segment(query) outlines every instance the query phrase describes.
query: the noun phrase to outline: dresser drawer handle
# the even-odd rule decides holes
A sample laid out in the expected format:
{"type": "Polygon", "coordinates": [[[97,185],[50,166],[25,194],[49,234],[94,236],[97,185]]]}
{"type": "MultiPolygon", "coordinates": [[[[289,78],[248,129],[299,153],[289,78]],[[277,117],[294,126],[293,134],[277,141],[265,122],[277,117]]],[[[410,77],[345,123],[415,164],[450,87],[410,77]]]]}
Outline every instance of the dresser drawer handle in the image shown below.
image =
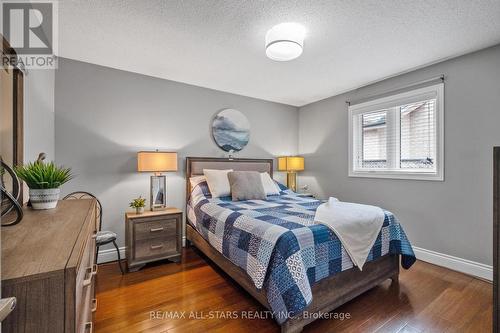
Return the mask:
{"type": "Polygon", "coordinates": [[[158,232],[163,230],[165,228],[161,227],[157,227],[159,228],[152,228],[151,227],[150,232],[158,232]]]}
{"type": "Polygon", "coordinates": [[[159,244],[161,245],[151,245],[151,249],[154,250],[155,249],[159,249],[163,247],[163,244],[159,244]]]}
{"type": "Polygon", "coordinates": [[[95,298],[93,299],[92,300],[92,306],[93,304],[91,311],[94,312],[97,310],[97,299],[95,298]]]}
{"type": "Polygon", "coordinates": [[[84,331],[85,332],[92,333],[93,331],[93,323],[91,322],[87,322],[86,324],[85,322],[84,331]]]}
{"type": "Polygon", "coordinates": [[[87,286],[91,284],[92,282],[93,277],[97,274],[98,268],[97,264],[94,264],[91,268],[87,268],[87,271],[91,270],[88,278],[83,280],[83,286],[87,286]]]}

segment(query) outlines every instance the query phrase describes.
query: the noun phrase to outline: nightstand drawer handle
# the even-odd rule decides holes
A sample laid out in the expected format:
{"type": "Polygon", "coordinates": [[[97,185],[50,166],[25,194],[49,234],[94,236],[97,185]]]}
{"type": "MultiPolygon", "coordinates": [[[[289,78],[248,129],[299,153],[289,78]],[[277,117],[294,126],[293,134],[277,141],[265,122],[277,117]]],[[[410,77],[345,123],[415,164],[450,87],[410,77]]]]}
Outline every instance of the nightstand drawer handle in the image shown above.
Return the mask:
{"type": "Polygon", "coordinates": [[[152,228],[151,227],[150,232],[156,232],[161,231],[165,228],[162,227],[158,227],[160,228],[152,228]]]}
{"type": "Polygon", "coordinates": [[[151,249],[154,250],[155,249],[159,249],[163,247],[163,244],[159,244],[161,245],[151,245],[151,249]]]}

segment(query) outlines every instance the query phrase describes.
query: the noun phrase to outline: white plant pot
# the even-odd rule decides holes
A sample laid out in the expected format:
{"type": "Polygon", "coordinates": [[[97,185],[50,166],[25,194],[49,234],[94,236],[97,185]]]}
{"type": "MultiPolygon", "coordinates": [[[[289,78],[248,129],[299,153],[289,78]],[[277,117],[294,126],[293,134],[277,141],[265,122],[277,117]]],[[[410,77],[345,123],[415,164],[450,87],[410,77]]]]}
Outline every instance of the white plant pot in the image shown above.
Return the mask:
{"type": "Polygon", "coordinates": [[[52,209],[56,207],[60,196],[60,188],[54,188],[52,189],[29,189],[29,195],[31,204],[33,209],[38,210],[52,209]]]}
{"type": "Polygon", "coordinates": [[[144,207],[137,207],[136,210],[136,214],[140,214],[144,213],[144,207]]]}

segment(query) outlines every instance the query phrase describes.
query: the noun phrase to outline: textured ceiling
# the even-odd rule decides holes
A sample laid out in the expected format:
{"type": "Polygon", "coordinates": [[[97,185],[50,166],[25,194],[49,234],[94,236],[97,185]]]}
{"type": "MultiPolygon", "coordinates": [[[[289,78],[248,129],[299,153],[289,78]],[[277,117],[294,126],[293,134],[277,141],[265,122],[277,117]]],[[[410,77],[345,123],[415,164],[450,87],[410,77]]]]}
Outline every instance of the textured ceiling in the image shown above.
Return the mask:
{"type": "Polygon", "coordinates": [[[300,1],[264,0],[177,0],[133,0],[68,1],[59,1],[59,55],[68,58],[262,99],[300,106],[418,67],[500,43],[500,0],[304,0],[300,1]],[[264,42],[266,31],[274,25],[282,22],[295,22],[303,24],[307,30],[304,53],[298,59],[288,62],[275,62],[265,57],[264,42]]]}

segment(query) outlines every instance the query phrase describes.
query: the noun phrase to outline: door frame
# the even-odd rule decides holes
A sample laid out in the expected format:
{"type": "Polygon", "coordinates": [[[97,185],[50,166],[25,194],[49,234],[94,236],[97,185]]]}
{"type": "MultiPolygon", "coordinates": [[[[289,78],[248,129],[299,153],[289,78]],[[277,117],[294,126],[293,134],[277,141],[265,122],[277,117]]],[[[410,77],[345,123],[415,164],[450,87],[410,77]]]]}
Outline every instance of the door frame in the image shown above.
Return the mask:
{"type": "Polygon", "coordinates": [[[500,234],[500,147],[494,147],[493,150],[493,333],[500,333],[500,323],[499,304],[500,299],[499,280],[500,276],[499,272],[500,268],[500,250],[499,246],[500,234]]]}

